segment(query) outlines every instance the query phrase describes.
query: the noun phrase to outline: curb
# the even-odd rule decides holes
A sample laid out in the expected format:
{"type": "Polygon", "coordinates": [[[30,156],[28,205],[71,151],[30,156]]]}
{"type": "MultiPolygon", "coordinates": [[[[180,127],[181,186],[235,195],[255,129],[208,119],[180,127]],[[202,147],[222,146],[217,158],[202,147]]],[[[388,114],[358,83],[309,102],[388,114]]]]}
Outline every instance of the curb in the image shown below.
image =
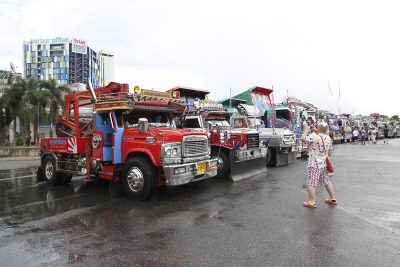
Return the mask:
{"type": "Polygon", "coordinates": [[[0,157],[0,161],[19,161],[34,160],[38,160],[41,158],[39,157],[2,157],[1,159],[0,157]]]}

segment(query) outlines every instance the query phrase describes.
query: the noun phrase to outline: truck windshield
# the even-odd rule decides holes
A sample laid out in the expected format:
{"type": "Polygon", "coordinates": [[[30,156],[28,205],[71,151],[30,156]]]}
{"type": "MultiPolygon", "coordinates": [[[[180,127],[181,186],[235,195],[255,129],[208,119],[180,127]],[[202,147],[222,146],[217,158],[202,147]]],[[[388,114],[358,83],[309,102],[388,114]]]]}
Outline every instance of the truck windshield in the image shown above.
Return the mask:
{"type": "Polygon", "coordinates": [[[200,119],[196,117],[194,118],[186,118],[184,122],[184,127],[187,128],[191,129],[194,128],[201,128],[199,120],[200,119]]]}
{"type": "Polygon", "coordinates": [[[248,127],[247,124],[246,120],[242,118],[236,118],[234,119],[233,120],[233,127],[236,128],[246,128],[248,127]]]}
{"type": "Polygon", "coordinates": [[[253,118],[249,118],[248,120],[251,127],[252,128],[256,128],[257,126],[261,126],[262,124],[261,125],[261,120],[257,118],[255,119],[253,118]]]}
{"type": "Polygon", "coordinates": [[[138,127],[138,122],[140,118],[146,118],[148,121],[150,126],[157,127],[170,127],[171,123],[169,114],[167,113],[163,113],[150,111],[142,112],[134,111],[132,112],[124,115],[124,119],[125,127],[127,128],[138,127]]]}
{"type": "Polygon", "coordinates": [[[276,110],[276,117],[277,119],[281,119],[290,120],[290,111],[285,109],[281,109],[283,110],[276,110]]]}
{"type": "Polygon", "coordinates": [[[210,126],[216,126],[217,124],[224,127],[230,127],[229,123],[225,120],[207,120],[207,123],[210,124],[212,125],[210,126]]]}

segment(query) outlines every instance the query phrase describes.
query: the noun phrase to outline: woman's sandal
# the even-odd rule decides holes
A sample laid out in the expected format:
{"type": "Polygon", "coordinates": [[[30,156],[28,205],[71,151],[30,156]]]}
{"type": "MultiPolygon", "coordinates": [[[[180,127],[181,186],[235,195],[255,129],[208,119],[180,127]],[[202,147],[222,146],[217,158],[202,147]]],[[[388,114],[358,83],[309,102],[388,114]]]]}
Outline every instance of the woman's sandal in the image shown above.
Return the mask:
{"type": "Polygon", "coordinates": [[[305,207],[312,208],[316,208],[317,207],[316,204],[312,204],[308,201],[306,202],[304,202],[303,205],[305,207]]]}
{"type": "Polygon", "coordinates": [[[337,201],[335,200],[331,200],[330,198],[326,198],[328,199],[325,199],[325,203],[328,204],[333,205],[337,205],[337,201]]]}

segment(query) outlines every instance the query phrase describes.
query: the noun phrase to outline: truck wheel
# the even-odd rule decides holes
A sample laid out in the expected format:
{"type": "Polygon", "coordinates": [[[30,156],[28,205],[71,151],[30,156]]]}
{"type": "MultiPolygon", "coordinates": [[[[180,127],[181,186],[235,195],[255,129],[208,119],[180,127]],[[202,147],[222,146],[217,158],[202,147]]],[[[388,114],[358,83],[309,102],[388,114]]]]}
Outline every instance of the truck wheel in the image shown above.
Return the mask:
{"type": "Polygon", "coordinates": [[[149,162],[145,159],[141,158],[131,158],[126,162],[122,178],[122,184],[125,192],[129,198],[133,199],[144,200],[149,198],[155,193],[156,187],[156,179],[153,168],[149,162]]]}
{"type": "Polygon", "coordinates": [[[271,162],[272,156],[272,149],[268,147],[266,159],[266,164],[268,167],[271,162]]]}
{"type": "Polygon", "coordinates": [[[218,161],[217,177],[220,178],[222,178],[227,177],[230,169],[229,163],[229,159],[226,153],[222,152],[219,153],[214,156],[217,157],[218,161]]]}
{"type": "Polygon", "coordinates": [[[54,160],[51,156],[47,156],[43,159],[42,163],[42,167],[44,175],[44,180],[49,184],[54,185],[61,184],[59,183],[63,180],[59,173],[58,175],[56,172],[55,162],[54,160]]]}

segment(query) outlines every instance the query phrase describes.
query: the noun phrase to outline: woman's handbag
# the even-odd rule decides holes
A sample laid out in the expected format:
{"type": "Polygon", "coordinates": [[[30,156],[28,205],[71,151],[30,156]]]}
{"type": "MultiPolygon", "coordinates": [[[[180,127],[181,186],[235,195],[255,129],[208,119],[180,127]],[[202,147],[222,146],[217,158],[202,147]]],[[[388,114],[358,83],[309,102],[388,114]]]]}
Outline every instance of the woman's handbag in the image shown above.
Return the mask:
{"type": "Polygon", "coordinates": [[[334,173],[334,167],[326,150],[325,143],[324,145],[324,140],[322,136],[320,136],[323,143],[324,151],[326,155],[326,159],[327,171],[330,173],[334,173]]]}

